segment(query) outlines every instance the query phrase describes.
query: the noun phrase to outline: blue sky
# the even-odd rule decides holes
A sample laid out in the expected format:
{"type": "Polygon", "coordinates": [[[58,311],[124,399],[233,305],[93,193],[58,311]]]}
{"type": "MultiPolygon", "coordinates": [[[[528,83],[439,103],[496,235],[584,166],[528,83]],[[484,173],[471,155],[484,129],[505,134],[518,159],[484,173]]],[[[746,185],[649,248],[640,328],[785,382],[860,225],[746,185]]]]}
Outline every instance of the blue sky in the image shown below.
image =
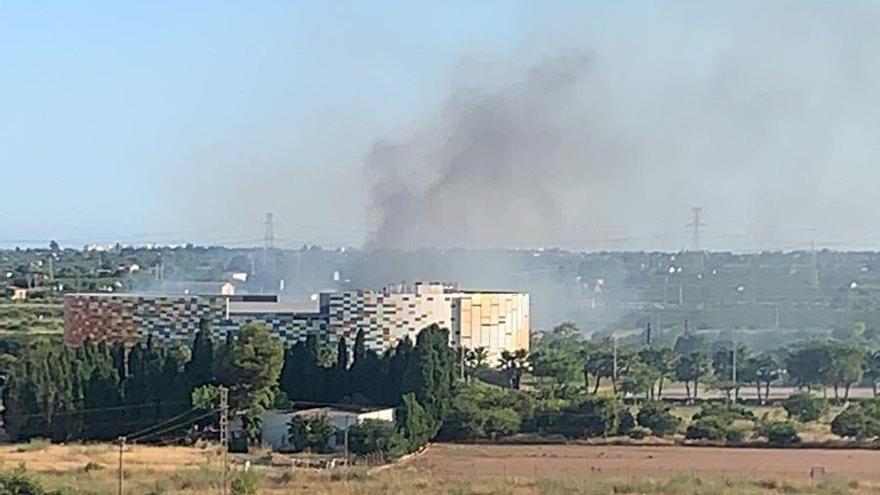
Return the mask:
{"type": "MultiPolygon", "coordinates": [[[[275,211],[279,243],[294,246],[307,242],[359,245],[377,226],[369,211],[374,181],[363,162],[378,141],[402,142],[430,135],[441,141],[448,99],[470,85],[501,94],[526,79],[535,60],[571,52],[590,53],[598,75],[577,100],[608,113],[601,121],[584,120],[616,148],[609,159],[591,147],[583,173],[565,166],[559,196],[592,199],[563,209],[568,229],[547,242],[575,248],[679,249],[690,240],[685,227],[692,204],[704,205],[710,248],[806,247],[812,239],[830,247],[875,246],[880,240],[869,200],[879,176],[880,147],[873,145],[880,120],[870,109],[880,102],[880,15],[875,4],[859,2],[678,2],[482,1],[434,2],[52,2],[0,1],[0,191],[0,245],[43,245],[53,238],[71,246],[94,242],[195,242],[240,245],[260,243],[264,211],[275,211]]],[[[421,150],[411,174],[423,181],[444,171],[427,165],[435,149],[421,150]]],[[[573,141],[596,139],[586,133],[573,141]]]]}
{"type": "Polygon", "coordinates": [[[325,228],[320,224],[359,214],[358,209],[315,215],[318,205],[337,192],[360,195],[344,176],[357,172],[361,158],[377,135],[403,125],[443,96],[451,68],[466,54],[490,54],[514,49],[523,40],[522,10],[507,2],[442,2],[417,5],[411,2],[6,2],[0,3],[0,101],[4,117],[0,123],[0,165],[3,171],[4,204],[11,209],[0,218],[3,243],[57,238],[76,243],[94,238],[171,239],[170,232],[184,232],[198,240],[258,238],[262,213],[279,205],[260,193],[260,176],[271,182],[276,169],[295,170],[287,194],[303,197],[302,213],[294,216],[278,211],[279,231],[303,227],[319,241],[357,240],[363,217],[325,228]],[[236,208],[247,213],[230,215],[240,226],[215,221],[210,210],[224,216],[236,208]]]}

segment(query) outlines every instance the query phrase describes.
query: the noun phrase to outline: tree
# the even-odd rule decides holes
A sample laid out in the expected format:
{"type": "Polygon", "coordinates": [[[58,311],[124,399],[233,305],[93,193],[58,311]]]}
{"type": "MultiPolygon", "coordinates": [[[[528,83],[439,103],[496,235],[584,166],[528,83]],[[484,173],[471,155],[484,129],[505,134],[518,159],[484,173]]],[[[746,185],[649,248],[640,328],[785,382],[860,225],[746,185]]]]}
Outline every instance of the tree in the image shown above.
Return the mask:
{"type": "Polygon", "coordinates": [[[218,376],[220,383],[229,387],[230,408],[235,411],[244,413],[244,420],[248,425],[251,438],[256,438],[257,430],[254,426],[264,409],[270,405],[273,397],[272,389],[277,385],[283,362],[284,349],[281,341],[271,334],[265,325],[258,323],[250,323],[242,326],[236,337],[219,356],[220,366],[218,376]]]}
{"type": "Polygon", "coordinates": [[[341,336],[337,342],[337,347],[335,368],[341,377],[348,368],[350,359],[348,347],[344,336],[341,336]]]}
{"type": "Polygon", "coordinates": [[[710,369],[710,360],[703,352],[694,352],[679,357],[676,363],[674,371],[676,379],[684,383],[686,388],[686,393],[689,400],[698,398],[698,393],[699,381],[709,373],[710,369]],[[693,383],[693,388],[690,387],[693,383]]]}
{"type": "Polygon", "coordinates": [[[880,350],[878,350],[873,352],[865,354],[865,362],[864,366],[865,370],[865,376],[868,380],[872,388],[874,398],[878,396],[878,382],[880,382],[880,350]]]}
{"type": "Polygon", "coordinates": [[[729,402],[732,394],[734,401],[738,400],[740,387],[743,380],[743,375],[749,355],[748,349],[742,346],[738,346],[734,352],[733,345],[729,345],[718,349],[714,354],[712,360],[712,366],[716,380],[715,385],[720,389],[724,391],[729,402]],[[736,381],[734,381],[734,361],[736,364],[736,381]]]}
{"type": "Polygon", "coordinates": [[[403,337],[394,348],[386,354],[383,360],[383,376],[386,382],[385,393],[383,397],[383,403],[391,405],[397,405],[401,403],[401,398],[404,393],[413,391],[414,382],[408,374],[415,369],[415,352],[413,344],[409,337],[403,337]]]}
{"type": "Polygon", "coordinates": [[[676,356],[672,349],[667,347],[663,348],[647,347],[639,351],[638,356],[640,360],[653,370],[657,381],[656,390],[655,395],[653,383],[651,389],[651,397],[661,399],[665,380],[673,375],[676,356]]]}
{"type": "Polygon", "coordinates": [[[465,356],[464,356],[466,372],[466,380],[469,382],[472,376],[487,368],[488,366],[489,355],[488,350],[484,347],[480,346],[475,348],[465,350],[465,356]]]}
{"type": "Polygon", "coordinates": [[[326,415],[293,415],[288,424],[288,439],[295,452],[304,451],[322,453],[330,450],[330,442],[335,433],[335,428],[326,415]]]}
{"type": "MultiPolygon", "coordinates": [[[[317,401],[321,399],[321,395],[326,392],[322,379],[324,375],[320,366],[320,350],[318,341],[316,336],[312,334],[307,336],[304,341],[300,341],[287,349],[284,353],[282,368],[280,375],[280,387],[291,400],[312,401],[317,401]]],[[[342,395],[331,397],[337,401],[341,401],[342,395]]]]}
{"type": "Polygon", "coordinates": [[[583,371],[585,386],[588,390],[590,385],[589,380],[590,376],[594,377],[592,395],[597,393],[603,378],[612,378],[614,374],[614,357],[611,342],[608,341],[596,344],[592,343],[582,351],[584,362],[583,371]]]}
{"type": "Polygon", "coordinates": [[[769,397],[771,383],[779,378],[781,374],[780,366],[778,360],[773,354],[767,353],[758,356],[752,356],[747,359],[742,371],[742,382],[754,384],[756,388],[757,398],[760,403],[764,404],[769,397]]]}
{"type": "Polygon", "coordinates": [[[674,353],[679,356],[684,356],[699,352],[705,352],[705,342],[702,336],[689,333],[684,333],[676,339],[673,349],[674,353]]]}
{"type": "Polygon", "coordinates": [[[507,373],[510,388],[518,390],[520,385],[523,374],[528,370],[529,364],[527,351],[521,349],[514,352],[503,350],[499,359],[500,368],[507,373]]]}
{"type": "Polygon", "coordinates": [[[322,380],[323,386],[326,390],[326,399],[331,402],[340,402],[351,393],[351,389],[349,385],[350,379],[350,374],[348,368],[350,362],[350,358],[348,346],[345,337],[341,336],[337,341],[336,352],[336,360],[333,366],[328,372],[329,380],[322,380]]]}
{"type": "Polygon", "coordinates": [[[470,349],[466,355],[466,361],[469,367],[473,370],[479,370],[487,368],[489,363],[489,355],[488,351],[485,347],[479,346],[473,349],[470,349]]]}
{"type": "Polygon", "coordinates": [[[827,371],[827,375],[833,387],[835,399],[839,399],[839,389],[842,387],[844,391],[843,401],[848,400],[851,386],[856,383],[862,380],[864,369],[864,354],[859,348],[852,346],[836,342],[832,342],[828,347],[830,356],[829,367],[827,371]]]}
{"type": "Polygon", "coordinates": [[[356,335],[354,347],[354,355],[350,370],[350,392],[358,395],[362,398],[374,403],[380,402],[385,394],[381,370],[382,366],[379,358],[375,352],[365,347],[365,336],[362,328],[356,335]]]}
{"type": "Polygon", "coordinates": [[[649,398],[654,384],[658,379],[658,372],[652,368],[643,363],[639,360],[634,360],[628,367],[621,381],[620,391],[626,394],[631,394],[635,396],[644,396],[646,400],[649,398]]]}
{"type": "Polygon", "coordinates": [[[831,364],[831,354],[828,346],[820,342],[812,341],[790,351],[785,360],[785,366],[789,376],[798,387],[805,388],[809,391],[814,386],[827,384],[830,378],[831,364]]]}
{"type": "Polygon", "coordinates": [[[185,370],[187,378],[192,388],[197,388],[213,382],[215,365],[214,361],[215,345],[211,334],[210,323],[205,320],[201,321],[199,330],[196,334],[192,345],[191,358],[185,365],[185,370]]]}
{"type": "Polygon", "coordinates": [[[402,397],[403,406],[398,410],[398,423],[400,427],[401,434],[404,439],[407,452],[412,452],[422,447],[436,435],[441,423],[434,419],[426,409],[422,407],[414,394],[409,393],[402,397]]]}
{"type": "Polygon", "coordinates": [[[411,363],[411,369],[407,374],[411,381],[403,389],[407,391],[413,391],[417,400],[438,424],[442,421],[452,400],[452,387],[454,380],[454,369],[453,356],[448,344],[449,339],[447,330],[442,329],[436,324],[424,329],[418,334],[411,363]]]}
{"type": "Polygon", "coordinates": [[[546,346],[533,351],[528,357],[533,376],[549,380],[555,389],[563,388],[577,379],[582,367],[579,357],[575,349],[562,349],[546,346]]]}

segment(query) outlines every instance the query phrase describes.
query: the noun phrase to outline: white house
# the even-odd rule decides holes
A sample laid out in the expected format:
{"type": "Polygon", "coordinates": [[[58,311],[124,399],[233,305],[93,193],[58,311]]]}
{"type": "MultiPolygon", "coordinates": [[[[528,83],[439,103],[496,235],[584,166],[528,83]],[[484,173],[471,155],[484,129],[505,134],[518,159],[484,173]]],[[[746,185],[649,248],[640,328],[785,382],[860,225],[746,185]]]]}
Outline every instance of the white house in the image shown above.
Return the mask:
{"type": "Polygon", "coordinates": [[[336,429],[337,435],[331,441],[331,447],[342,446],[345,431],[352,426],[362,423],[367,419],[395,422],[394,408],[371,408],[352,406],[353,407],[316,408],[293,411],[270,410],[262,414],[261,443],[276,450],[287,450],[293,448],[288,439],[288,424],[293,416],[326,416],[336,429]]]}

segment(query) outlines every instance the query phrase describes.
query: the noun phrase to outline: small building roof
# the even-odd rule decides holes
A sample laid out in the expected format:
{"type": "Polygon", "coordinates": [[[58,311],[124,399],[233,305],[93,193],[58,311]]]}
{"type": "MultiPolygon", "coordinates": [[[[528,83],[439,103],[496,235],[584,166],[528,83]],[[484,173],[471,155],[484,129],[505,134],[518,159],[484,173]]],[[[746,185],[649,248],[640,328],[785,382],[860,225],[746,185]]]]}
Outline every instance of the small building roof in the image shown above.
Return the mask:
{"type": "Polygon", "coordinates": [[[220,295],[231,295],[234,291],[234,285],[229,282],[221,281],[165,281],[154,286],[150,287],[142,292],[149,294],[180,295],[201,295],[205,296],[220,295]]]}

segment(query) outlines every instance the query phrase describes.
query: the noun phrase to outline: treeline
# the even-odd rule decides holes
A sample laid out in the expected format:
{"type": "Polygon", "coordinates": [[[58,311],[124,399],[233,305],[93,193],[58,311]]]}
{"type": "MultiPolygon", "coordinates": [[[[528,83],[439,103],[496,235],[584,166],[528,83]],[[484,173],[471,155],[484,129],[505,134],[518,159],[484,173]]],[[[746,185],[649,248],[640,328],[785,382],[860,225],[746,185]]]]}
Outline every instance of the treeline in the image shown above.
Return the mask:
{"type": "Polygon", "coordinates": [[[737,398],[743,386],[754,387],[759,402],[766,402],[773,384],[788,384],[808,390],[831,390],[835,399],[848,400],[850,388],[860,384],[872,387],[876,397],[880,378],[880,351],[838,340],[810,341],[769,352],[754,355],[747,347],[730,342],[707,343],[700,334],[684,334],[678,337],[672,347],[651,346],[618,346],[612,339],[586,340],[573,324],[566,323],[541,336],[526,361],[532,374],[537,378],[536,387],[546,394],[561,396],[583,393],[596,394],[603,383],[610,386],[613,392],[634,397],[661,398],[666,384],[673,381],[684,384],[688,399],[698,399],[702,386],[724,391],[728,398],[737,398]]]}
{"type": "Polygon", "coordinates": [[[420,332],[414,344],[408,337],[400,340],[397,345],[380,355],[366,347],[363,330],[358,332],[350,349],[344,337],[338,340],[334,353],[313,335],[286,349],[280,380],[280,389],[290,401],[322,403],[347,403],[363,405],[382,405],[393,406],[401,404],[403,395],[414,392],[420,403],[428,407],[440,419],[451,396],[451,385],[457,365],[454,351],[448,345],[448,332],[434,325],[420,332]]]}
{"type": "Polygon", "coordinates": [[[151,338],[127,350],[120,344],[112,346],[88,341],[76,348],[46,343],[37,343],[24,349],[10,365],[8,382],[4,390],[4,425],[9,435],[16,440],[44,437],[57,441],[81,439],[107,440],[142,429],[192,409],[191,390],[215,379],[210,358],[214,352],[204,350],[206,344],[201,332],[192,347],[168,347],[159,345],[151,338]]]}
{"type": "Polygon", "coordinates": [[[218,385],[228,387],[230,408],[242,421],[251,438],[258,438],[261,414],[267,407],[288,407],[290,400],[329,403],[382,404],[399,408],[398,423],[395,428],[397,452],[412,451],[437,434],[452,400],[456,353],[448,346],[448,332],[434,325],[420,332],[415,343],[405,339],[380,357],[366,348],[363,333],[358,334],[351,349],[341,339],[335,356],[327,353],[314,336],[288,349],[261,324],[250,324],[222,342],[214,342],[207,327],[199,331],[190,345],[159,345],[152,337],[131,347],[88,342],[77,348],[40,343],[26,347],[8,366],[9,380],[4,392],[6,431],[17,441],[40,436],[56,441],[79,440],[107,440],[137,432],[150,432],[136,437],[151,440],[179,436],[196,424],[209,427],[215,420],[218,385]]]}
{"type": "Polygon", "coordinates": [[[826,421],[832,433],[843,439],[867,440],[880,437],[880,397],[853,403],[832,417],[828,417],[830,400],[806,392],[794,394],[782,402],[786,417],[754,413],[752,409],[730,402],[707,401],[687,420],[674,413],[670,404],[659,400],[648,400],[635,405],[628,405],[617,395],[575,395],[565,398],[543,396],[538,393],[495,387],[476,382],[458,388],[438,436],[440,440],[540,442],[624,436],[639,440],[648,436],[673,437],[686,441],[725,443],[757,442],[781,446],[796,444],[802,441],[800,434],[808,423],[826,421]]]}

